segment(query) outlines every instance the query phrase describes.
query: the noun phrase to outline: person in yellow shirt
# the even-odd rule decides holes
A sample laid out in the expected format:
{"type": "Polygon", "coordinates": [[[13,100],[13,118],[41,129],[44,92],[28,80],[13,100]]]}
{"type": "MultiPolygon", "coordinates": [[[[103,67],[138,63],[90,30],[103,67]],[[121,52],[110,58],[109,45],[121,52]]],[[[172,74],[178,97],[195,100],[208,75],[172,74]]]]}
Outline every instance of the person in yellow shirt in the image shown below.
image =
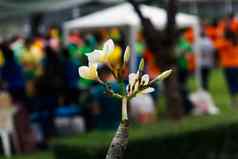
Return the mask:
{"type": "Polygon", "coordinates": [[[0,49],[0,65],[1,67],[4,63],[4,59],[2,51],[0,49]]]}
{"type": "Polygon", "coordinates": [[[37,70],[40,68],[38,68],[39,62],[38,63],[37,58],[33,52],[31,48],[32,48],[32,42],[30,40],[26,40],[24,50],[22,54],[21,61],[20,61],[24,69],[24,75],[26,78],[26,80],[30,80],[35,78],[37,70]]]}

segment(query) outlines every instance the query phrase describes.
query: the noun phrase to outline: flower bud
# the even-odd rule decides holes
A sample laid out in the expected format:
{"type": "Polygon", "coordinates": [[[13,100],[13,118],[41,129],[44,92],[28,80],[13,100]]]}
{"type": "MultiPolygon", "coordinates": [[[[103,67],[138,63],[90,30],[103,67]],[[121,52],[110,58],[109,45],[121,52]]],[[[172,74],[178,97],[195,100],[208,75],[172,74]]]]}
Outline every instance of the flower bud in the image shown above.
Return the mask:
{"type": "Polygon", "coordinates": [[[155,81],[159,80],[163,80],[170,76],[173,70],[172,69],[168,69],[170,70],[165,71],[159,75],[155,78],[155,81]]]}
{"type": "Polygon", "coordinates": [[[130,47],[128,45],[125,51],[123,59],[124,57],[124,63],[127,63],[129,61],[130,55],[130,47]]]}
{"type": "Polygon", "coordinates": [[[144,59],[142,58],[139,65],[139,71],[143,71],[144,69],[144,59]]]}

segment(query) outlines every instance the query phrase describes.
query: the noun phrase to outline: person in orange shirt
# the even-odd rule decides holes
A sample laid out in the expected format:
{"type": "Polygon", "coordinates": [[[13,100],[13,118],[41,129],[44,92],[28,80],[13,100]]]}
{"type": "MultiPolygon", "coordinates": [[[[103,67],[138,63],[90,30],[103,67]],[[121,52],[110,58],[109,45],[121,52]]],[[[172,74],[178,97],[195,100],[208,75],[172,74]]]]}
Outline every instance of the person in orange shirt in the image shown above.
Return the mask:
{"type": "Polygon", "coordinates": [[[192,27],[188,27],[184,33],[184,38],[191,44],[193,44],[195,40],[194,31],[192,27]]]}
{"type": "Polygon", "coordinates": [[[229,29],[225,32],[225,38],[221,39],[218,41],[216,41],[216,48],[218,49],[220,58],[220,63],[224,70],[224,73],[228,86],[231,97],[231,102],[232,106],[238,106],[238,39],[236,35],[229,29]]]}
{"type": "Polygon", "coordinates": [[[238,35],[238,19],[236,18],[234,13],[231,13],[228,18],[228,25],[229,29],[237,35],[238,35]]]}
{"type": "Polygon", "coordinates": [[[218,37],[219,36],[218,31],[218,21],[215,19],[210,26],[209,24],[204,24],[204,30],[207,36],[213,41],[215,41],[218,37]]]}

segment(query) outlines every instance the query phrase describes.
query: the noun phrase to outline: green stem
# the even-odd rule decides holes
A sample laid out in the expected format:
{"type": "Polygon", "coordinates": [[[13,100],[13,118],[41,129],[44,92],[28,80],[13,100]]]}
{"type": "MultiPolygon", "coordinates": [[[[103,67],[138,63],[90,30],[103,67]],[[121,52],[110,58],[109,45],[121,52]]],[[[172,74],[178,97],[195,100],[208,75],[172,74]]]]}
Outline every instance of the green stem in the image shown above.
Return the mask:
{"type": "Polygon", "coordinates": [[[109,87],[107,84],[108,83],[106,83],[99,78],[96,80],[101,84],[103,85],[106,90],[106,91],[110,96],[115,97],[121,99],[122,97],[120,94],[116,93],[111,89],[109,87]]]}

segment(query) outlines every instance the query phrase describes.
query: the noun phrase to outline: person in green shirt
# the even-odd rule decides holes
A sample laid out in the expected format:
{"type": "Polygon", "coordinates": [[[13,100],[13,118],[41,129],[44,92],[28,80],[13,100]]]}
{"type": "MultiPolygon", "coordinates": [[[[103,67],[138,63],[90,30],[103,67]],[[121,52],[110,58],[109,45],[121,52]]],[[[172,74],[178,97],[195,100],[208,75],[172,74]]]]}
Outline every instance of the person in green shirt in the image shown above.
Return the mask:
{"type": "Polygon", "coordinates": [[[180,93],[182,97],[182,100],[184,108],[185,114],[186,114],[190,113],[193,107],[193,106],[188,96],[189,96],[189,92],[187,88],[187,80],[189,75],[188,66],[188,62],[186,58],[186,54],[191,53],[192,51],[192,47],[190,43],[181,35],[178,40],[177,42],[176,51],[177,58],[178,72],[178,78],[180,93]]]}
{"type": "Polygon", "coordinates": [[[180,70],[187,71],[188,69],[188,62],[186,58],[186,54],[191,53],[192,51],[192,47],[188,41],[182,36],[178,39],[176,50],[176,52],[178,59],[178,66],[180,70]]]}

